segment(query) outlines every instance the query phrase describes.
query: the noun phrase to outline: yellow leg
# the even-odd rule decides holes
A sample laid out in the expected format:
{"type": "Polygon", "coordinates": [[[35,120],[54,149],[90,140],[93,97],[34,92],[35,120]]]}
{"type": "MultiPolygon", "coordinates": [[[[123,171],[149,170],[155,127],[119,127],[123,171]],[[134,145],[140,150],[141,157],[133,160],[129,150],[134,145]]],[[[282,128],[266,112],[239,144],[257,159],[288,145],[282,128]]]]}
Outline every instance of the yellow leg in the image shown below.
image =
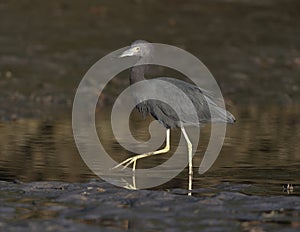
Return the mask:
{"type": "Polygon", "coordinates": [[[188,136],[183,126],[182,125],[181,130],[187,143],[188,149],[188,156],[189,172],[189,176],[188,191],[189,191],[188,195],[191,195],[192,187],[192,182],[193,172],[192,157],[193,159],[192,154],[192,144],[188,137],[188,136]]]}
{"type": "Polygon", "coordinates": [[[120,163],[114,167],[112,168],[114,169],[119,167],[122,165],[124,165],[123,170],[131,164],[133,164],[133,170],[134,172],[136,168],[136,164],[137,160],[143,158],[148,157],[154,155],[166,153],[170,150],[170,129],[167,129],[166,134],[166,145],[163,149],[152,152],[150,152],[138,155],[135,156],[127,159],[120,163]]]}

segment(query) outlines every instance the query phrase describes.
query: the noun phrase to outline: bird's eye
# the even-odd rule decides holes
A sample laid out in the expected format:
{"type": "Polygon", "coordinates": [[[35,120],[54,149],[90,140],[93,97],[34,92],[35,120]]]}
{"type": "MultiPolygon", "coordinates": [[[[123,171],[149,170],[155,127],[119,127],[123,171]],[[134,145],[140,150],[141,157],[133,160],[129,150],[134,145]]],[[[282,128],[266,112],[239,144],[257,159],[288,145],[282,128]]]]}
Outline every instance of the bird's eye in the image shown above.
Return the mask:
{"type": "Polygon", "coordinates": [[[140,47],[136,47],[136,51],[139,51],[140,49],[140,47]]]}

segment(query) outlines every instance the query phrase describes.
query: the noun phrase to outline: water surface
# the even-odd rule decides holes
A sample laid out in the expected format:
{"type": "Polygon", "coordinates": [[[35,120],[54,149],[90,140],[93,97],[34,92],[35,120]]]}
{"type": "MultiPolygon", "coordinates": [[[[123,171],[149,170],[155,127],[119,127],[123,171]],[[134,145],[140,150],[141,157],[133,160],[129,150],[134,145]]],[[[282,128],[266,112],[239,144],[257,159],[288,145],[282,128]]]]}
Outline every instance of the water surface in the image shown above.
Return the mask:
{"type": "MultiPolygon", "coordinates": [[[[299,106],[281,107],[244,107],[232,109],[238,120],[236,124],[228,126],[224,145],[219,157],[211,169],[203,175],[199,175],[197,171],[209,138],[210,130],[209,124],[201,130],[201,136],[194,160],[194,188],[213,187],[224,182],[231,182],[243,184],[250,184],[256,187],[246,191],[257,191],[261,194],[282,194],[282,184],[295,184],[294,194],[298,194],[297,187],[300,183],[299,174],[300,166],[299,147],[297,141],[299,141],[299,106]]],[[[43,121],[31,119],[12,122],[0,122],[1,142],[0,171],[2,180],[19,180],[28,182],[42,180],[51,180],[73,182],[87,181],[95,176],[85,165],[78,152],[73,139],[71,123],[67,117],[59,120],[43,121]]],[[[118,144],[113,136],[108,118],[106,114],[100,115],[97,121],[97,128],[100,139],[107,152],[118,162],[123,160],[133,155],[118,144]]],[[[171,150],[169,154],[151,157],[138,161],[138,168],[149,168],[162,163],[167,160],[178,146],[180,131],[176,130],[171,132],[171,150]]],[[[149,139],[148,128],[151,117],[144,119],[136,112],[130,121],[132,133],[137,139],[145,140],[149,139]]],[[[179,176],[156,189],[169,189],[180,188],[185,189],[187,184],[187,170],[184,170],[179,176]]],[[[118,170],[115,175],[122,175],[122,171],[118,170]]],[[[182,159],[186,159],[187,155],[183,152],[182,159]]]]}

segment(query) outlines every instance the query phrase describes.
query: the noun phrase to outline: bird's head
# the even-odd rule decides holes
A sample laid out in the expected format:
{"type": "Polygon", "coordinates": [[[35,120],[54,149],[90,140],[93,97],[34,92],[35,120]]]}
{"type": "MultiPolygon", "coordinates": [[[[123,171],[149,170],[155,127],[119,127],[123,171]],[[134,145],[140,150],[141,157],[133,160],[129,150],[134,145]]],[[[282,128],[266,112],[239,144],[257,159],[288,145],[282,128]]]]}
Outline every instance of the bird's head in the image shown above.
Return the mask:
{"type": "Polygon", "coordinates": [[[145,58],[150,56],[151,55],[152,47],[151,43],[148,42],[143,40],[137,40],[131,44],[130,48],[124,51],[119,57],[133,57],[145,58]]]}

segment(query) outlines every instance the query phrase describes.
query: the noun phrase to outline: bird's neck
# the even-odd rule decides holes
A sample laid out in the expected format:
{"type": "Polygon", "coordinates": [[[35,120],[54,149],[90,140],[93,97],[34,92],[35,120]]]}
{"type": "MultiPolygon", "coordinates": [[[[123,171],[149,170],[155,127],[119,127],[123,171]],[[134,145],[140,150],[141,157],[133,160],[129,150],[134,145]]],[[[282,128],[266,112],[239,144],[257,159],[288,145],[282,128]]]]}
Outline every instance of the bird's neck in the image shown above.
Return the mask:
{"type": "Polygon", "coordinates": [[[133,84],[138,82],[141,81],[145,80],[144,73],[145,75],[145,65],[138,65],[140,66],[136,66],[132,67],[131,71],[130,84],[133,84]]]}

